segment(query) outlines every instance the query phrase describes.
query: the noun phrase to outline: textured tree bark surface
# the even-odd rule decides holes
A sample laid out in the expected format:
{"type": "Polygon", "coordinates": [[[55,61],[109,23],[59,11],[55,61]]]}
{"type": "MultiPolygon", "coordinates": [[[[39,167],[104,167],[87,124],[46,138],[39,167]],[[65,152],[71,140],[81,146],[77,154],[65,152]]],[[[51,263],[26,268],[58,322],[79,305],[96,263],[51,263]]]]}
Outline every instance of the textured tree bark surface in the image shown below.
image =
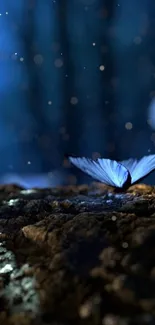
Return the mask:
{"type": "Polygon", "coordinates": [[[117,193],[112,189],[102,185],[93,184],[89,187],[85,186],[37,190],[26,190],[13,185],[0,187],[0,325],[48,325],[80,325],[84,324],[89,325],[142,325],[155,324],[155,188],[144,185],[138,185],[131,188],[126,193],[117,193]]]}

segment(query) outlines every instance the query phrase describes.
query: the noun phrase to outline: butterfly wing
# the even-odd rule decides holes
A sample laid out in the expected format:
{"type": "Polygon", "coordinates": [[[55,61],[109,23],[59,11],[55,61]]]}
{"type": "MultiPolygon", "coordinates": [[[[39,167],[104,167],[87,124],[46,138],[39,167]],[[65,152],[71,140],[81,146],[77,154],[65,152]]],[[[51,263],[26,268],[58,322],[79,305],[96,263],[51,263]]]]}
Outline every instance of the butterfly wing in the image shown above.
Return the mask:
{"type": "Polygon", "coordinates": [[[103,183],[116,187],[122,188],[126,182],[127,182],[130,175],[128,170],[122,165],[116,161],[108,159],[100,159],[95,160],[83,157],[79,158],[77,158],[69,157],[70,162],[83,171],[95,179],[103,183]]]}
{"type": "Polygon", "coordinates": [[[131,175],[131,183],[133,184],[141,180],[149,174],[155,169],[155,155],[147,155],[149,156],[145,156],[139,160],[133,159],[132,158],[128,160],[120,162],[122,163],[129,171],[131,175]]]}
{"type": "Polygon", "coordinates": [[[130,159],[122,161],[120,161],[121,164],[129,170],[130,174],[132,174],[134,170],[137,165],[137,159],[131,158],[130,159]]]}

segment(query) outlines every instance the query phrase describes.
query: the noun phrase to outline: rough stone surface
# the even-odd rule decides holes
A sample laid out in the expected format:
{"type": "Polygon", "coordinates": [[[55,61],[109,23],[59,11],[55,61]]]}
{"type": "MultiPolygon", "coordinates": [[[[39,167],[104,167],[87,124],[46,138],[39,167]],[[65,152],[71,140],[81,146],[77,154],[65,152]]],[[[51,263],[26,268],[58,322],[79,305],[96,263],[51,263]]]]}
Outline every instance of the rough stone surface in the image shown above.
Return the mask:
{"type": "Polygon", "coordinates": [[[144,185],[133,186],[125,193],[117,193],[112,189],[102,185],[93,184],[92,186],[69,187],[39,190],[38,189],[26,190],[14,185],[0,186],[0,325],[71,325],[149,325],[155,324],[155,188],[144,185]]]}

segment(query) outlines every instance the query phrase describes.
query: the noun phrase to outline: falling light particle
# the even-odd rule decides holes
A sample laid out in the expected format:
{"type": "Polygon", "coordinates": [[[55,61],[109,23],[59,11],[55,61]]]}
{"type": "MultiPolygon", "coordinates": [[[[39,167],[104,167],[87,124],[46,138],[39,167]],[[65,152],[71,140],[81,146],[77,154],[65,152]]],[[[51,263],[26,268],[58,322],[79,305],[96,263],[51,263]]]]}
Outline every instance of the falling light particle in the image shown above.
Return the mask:
{"type": "Polygon", "coordinates": [[[52,101],[48,101],[48,105],[52,105],[52,101]]]}
{"type": "Polygon", "coordinates": [[[105,70],[105,66],[104,65],[100,65],[99,69],[101,70],[99,71],[104,71],[105,70]]]}
{"type": "Polygon", "coordinates": [[[31,161],[28,161],[27,164],[30,165],[31,165],[31,161]]]}
{"type": "Polygon", "coordinates": [[[142,40],[143,39],[139,36],[136,36],[133,41],[136,45],[137,45],[141,44],[142,40]]]}
{"type": "Polygon", "coordinates": [[[127,130],[131,130],[133,128],[133,124],[131,122],[127,122],[125,125],[125,127],[127,130]]]}
{"type": "Polygon", "coordinates": [[[79,316],[83,319],[85,319],[89,317],[91,315],[92,311],[92,306],[91,302],[86,302],[81,306],[80,307],[79,312],[79,316]]]}
{"type": "Polygon", "coordinates": [[[123,242],[122,245],[122,247],[126,249],[127,247],[128,249],[128,243],[127,242],[123,242]]]}
{"type": "Polygon", "coordinates": [[[23,62],[24,60],[24,58],[22,57],[20,57],[20,61],[23,62]]]}
{"type": "Polygon", "coordinates": [[[8,15],[8,12],[6,10],[6,15],[8,15]]]}
{"type": "Polygon", "coordinates": [[[56,59],[54,63],[55,67],[57,68],[61,68],[63,65],[63,60],[61,59],[56,59]]]}
{"type": "Polygon", "coordinates": [[[96,43],[94,42],[91,44],[94,46],[96,46],[96,43]]]}
{"type": "Polygon", "coordinates": [[[42,64],[44,60],[42,55],[41,54],[37,54],[34,56],[34,60],[35,64],[40,65],[42,64]]]}
{"type": "Polygon", "coordinates": [[[1,16],[2,16],[1,12],[0,15],[1,16]]]}
{"type": "Polygon", "coordinates": [[[117,325],[118,323],[115,317],[116,316],[114,316],[110,314],[108,315],[106,315],[103,319],[102,324],[105,325],[117,325]]]}
{"type": "Polygon", "coordinates": [[[78,102],[78,98],[76,97],[71,97],[70,103],[74,105],[76,105],[78,102]]]}

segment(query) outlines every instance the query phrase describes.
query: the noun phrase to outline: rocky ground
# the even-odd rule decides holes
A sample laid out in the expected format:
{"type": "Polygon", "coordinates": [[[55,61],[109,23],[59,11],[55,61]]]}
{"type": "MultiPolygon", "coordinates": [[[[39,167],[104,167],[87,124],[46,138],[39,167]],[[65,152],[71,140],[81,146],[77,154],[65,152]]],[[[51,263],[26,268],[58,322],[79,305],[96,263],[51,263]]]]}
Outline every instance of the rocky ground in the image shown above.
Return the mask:
{"type": "Polygon", "coordinates": [[[106,186],[93,184],[89,187],[85,186],[38,190],[26,190],[12,185],[0,187],[0,325],[68,325],[72,324],[83,325],[151,325],[155,324],[155,188],[143,185],[138,185],[131,188],[125,193],[116,193],[106,186]]]}

